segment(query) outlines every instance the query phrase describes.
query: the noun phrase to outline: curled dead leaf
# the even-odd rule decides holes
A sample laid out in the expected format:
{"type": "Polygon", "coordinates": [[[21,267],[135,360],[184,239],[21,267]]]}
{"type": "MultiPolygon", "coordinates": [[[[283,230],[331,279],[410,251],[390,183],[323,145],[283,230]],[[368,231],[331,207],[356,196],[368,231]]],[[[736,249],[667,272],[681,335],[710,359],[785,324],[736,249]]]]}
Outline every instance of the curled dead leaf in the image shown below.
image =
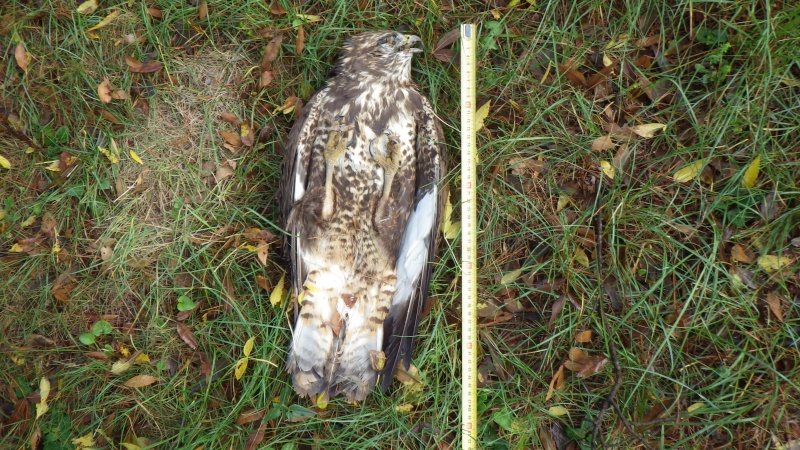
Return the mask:
{"type": "Polygon", "coordinates": [[[260,67],[262,71],[267,71],[272,69],[272,64],[277,58],[279,54],[283,38],[282,39],[282,35],[279,34],[270,41],[265,48],[264,54],[261,61],[260,67]]]}
{"type": "Polygon", "coordinates": [[[434,47],[433,54],[436,59],[445,62],[451,62],[455,60],[456,56],[455,52],[451,50],[451,45],[460,38],[460,28],[455,28],[441,37],[434,47]]]}
{"type": "Polygon", "coordinates": [[[304,48],[306,36],[305,34],[304,27],[300,26],[298,29],[295,41],[295,52],[298,56],[301,54],[304,48]]]}
{"type": "Polygon", "coordinates": [[[24,46],[21,41],[15,48],[14,54],[17,65],[24,71],[26,72],[29,64],[28,56],[24,46]]]}
{"type": "Polygon", "coordinates": [[[240,426],[260,420],[264,417],[267,411],[266,409],[259,410],[251,408],[244,411],[239,415],[235,421],[236,425],[240,426]]]}
{"type": "Polygon", "coordinates": [[[105,78],[97,87],[98,96],[102,103],[108,104],[112,101],[112,89],[109,78],[105,78]]]}
{"type": "Polygon", "coordinates": [[[140,62],[137,58],[130,56],[125,56],[125,61],[128,66],[130,71],[134,73],[150,73],[159,71],[163,68],[163,64],[158,61],[152,60],[145,62],[140,62]]]}
{"type": "Polygon", "coordinates": [[[197,343],[195,338],[190,328],[183,324],[178,322],[176,327],[179,335],[181,338],[190,348],[195,349],[197,348],[197,343]]]}

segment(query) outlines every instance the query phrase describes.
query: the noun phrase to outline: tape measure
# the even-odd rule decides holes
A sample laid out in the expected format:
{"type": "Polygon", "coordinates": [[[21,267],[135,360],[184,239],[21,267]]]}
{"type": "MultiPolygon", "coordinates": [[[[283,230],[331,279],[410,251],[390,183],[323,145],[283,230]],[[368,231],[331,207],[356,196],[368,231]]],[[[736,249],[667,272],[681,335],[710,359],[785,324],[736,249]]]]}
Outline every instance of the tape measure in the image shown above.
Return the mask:
{"type": "Polygon", "coordinates": [[[476,244],[477,240],[476,199],[476,168],[477,154],[475,121],[476,99],[475,77],[476,73],[476,27],[471,24],[462,24],[461,31],[461,161],[462,283],[462,450],[477,449],[477,352],[478,348],[477,329],[477,283],[476,244]]]}

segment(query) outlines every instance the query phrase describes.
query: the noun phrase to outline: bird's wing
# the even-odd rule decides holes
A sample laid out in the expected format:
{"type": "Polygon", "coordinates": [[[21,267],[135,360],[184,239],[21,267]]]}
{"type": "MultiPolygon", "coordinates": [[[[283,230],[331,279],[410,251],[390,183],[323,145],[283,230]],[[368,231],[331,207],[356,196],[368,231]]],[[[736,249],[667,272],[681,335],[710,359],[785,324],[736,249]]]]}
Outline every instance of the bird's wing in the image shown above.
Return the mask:
{"type": "MultiPolygon", "coordinates": [[[[384,352],[386,356],[381,389],[385,392],[390,385],[398,362],[402,361],[405,368],[409,368],[419,321],[427,300],[429,283],[437,244],[437,234],[440,226],[444,189],[441,181],[445,173],[445,163],[441,143],[443,133],[429,101],[423,97],[421,111],[417,118],[416,141],[416,167],[411,167],[415,172],[415,189],[412,207],[401,239],[396,266],[397,282],[388,317],[384,323],[384,352]]],[[[402,174],[398,172],[398,179],[405,179],[402,174]]]]}
{"type": "MultiPolygon", "coordinates": [[[[296,202],[300,200],[306,192],[309,185],[314,145],[321,120],[321,112],[320,103],[327,89],[322,89],[312,96],[302,110],[289,135],[286,145],[279,188],[280,208],[282,225],[288,233],[284,236],[283,247],[291,262],[292,278],[294,292],[299,292],[299,288],[307,276],[307,271],[302,265],[302,260],[296,230],[289,229],[289,217],[296,202]]],[[[295,315],[297,315],[297,304],[295,304],[295,315]]]]}

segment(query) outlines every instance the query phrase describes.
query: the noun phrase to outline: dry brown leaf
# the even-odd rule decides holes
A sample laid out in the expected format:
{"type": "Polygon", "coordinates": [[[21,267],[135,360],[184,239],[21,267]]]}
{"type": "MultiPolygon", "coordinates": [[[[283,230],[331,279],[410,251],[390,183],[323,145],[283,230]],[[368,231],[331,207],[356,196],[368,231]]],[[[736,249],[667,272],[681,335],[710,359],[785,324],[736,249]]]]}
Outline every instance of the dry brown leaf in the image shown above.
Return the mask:
{"type": "Polygon", "coordinates": [[[124,383],[124,386],[131,388],[139,388],[143,387],[148,386],[159,380],[155,377],[150,375],[143,374],[141,375],[137,375],[131,378],[124,383]]]}
{"type": "Polygon", "coordinates": [[[63,303],[69,303],[69,294],[77,287],[77,283],[74,277],[74,269],[71,268],[60,275],[55,281],[51,289],[51,294],[58,300],[63,303]]]}
{"type": "Polygon", "coordinates": [[[195,338],[190,328],[183,324],[179,322],[177,324],[177,329],[178,333],[181,338],[190,348],[195,349],[197,348],[197,343],[195,338]]]}
{"type": "Polygon", "coordinates": [[[456,56],[455,52],[451,48],[453,43],[460,38],[460,28],[455,28],[441,37],[434,47],[433,52],[433,56],[438,60],[445,62],[451,62],[455,60],[456,56]]]}
{"type": "Polygon", "coordinates": [[[602,136],[595,139],[592,143],[591,147],[592,151],[601,151],[611,149],[615,146],[609,134],[606,136],[602,136]]]}
{"type": "Polygon", "coordinates": [[[592,330],[585,330],[583,331],[578,333],[575,338],[575,341],[579,343],[587,343],[591,341],[592,337],[592,330]]]}
{"type": "Polygon", "coordinates": [[[255,279],[258,286],[267,291],[271,291],[272,290],[271,283],[270,283],[268,278],[264,276],[260,275],[256,275],[255,279]]]}
{"type": "Polygon", "coordinates": [[[263,441],[267,427],[267,423],[262,423],[255,432],[250,435],[246,441],[245,450],[255,450],[259,444],[263,441]]]}
{"type": "Polygon", "coordinates": [[[279,113],[277,112],[281,112],[284,114],[290,114],[295,108],[299,99],[295,96],[289,96],[285,101],[283,105],[274,109],[272,113],[273,115],[279,113]]]}
{"type": "Polygon", "coordinates": [[[163,16],[163,12],[160,8],[155,6],[152,6],[147,8],[148,13],[151,17],[161,19],[163,16]]]}
{"type": "Polygon", "coordinates": [[[201,20],[205,20],[207,16],[208,12],[208,7],[207,2],[206,0],[202,0],[199,5],[198,10],[199,19],[201,20]]]}
{"type": "Polygon", "coordinates": [[[114,90],[111,94],[111,98],[118,100],[125,100],[129,98],[129,96],[127,92],[123,90],[114,90]]]}
{"type": "Polygon", "coordinates": [[[270,5],[269,8],[271,13],[279,16],[287,14],[287,12],[277,0],[273,0],[270,5]]]}
{"type": "Polygon", "coordinates": [[[295,41],[296,50],[296,54],[299,55],[301,54],[304,48],[306,35],[305,34],[304,27],[300,26],[298,29],[297,34],[295,41]]]}
{"type": "Polygon", "coordinates": [[[564,365],[562,364],[550,382],[548,392],[546,396],[545,402],[549,401],[553,397],[554,391],[562,389],[564,384],[564,365]]]}
{"type": "Polygon", "coordinates": [[[259,260],[263,266],[267,266],[268,257],[269,253],[269,245],[267,242],[261,241],[257,248],[257,255],[259,260]]]}
{"type": "Polygon", "coordinates": [[[776,293],[771,292],[767,294],[767,303],[771,312],[775,315],[776,319],[780,322],[783,322],[783,317],[781,307],[781,298],[776,293]]]}
{"type": "Polygon", "coordinates": [[[137,58],[130,56],[125,56],[125,61],[128,66],[130,71],[134,73],[151,73],[159,71],[163,68],[163,63],[153,60],[145,62],[140,62],[137,58]]]}
{"type": "Polygon", "coordinates": [[[239,133],[229,131],[221,130],[220,134],[226,142],[235,147],[242,147],[243,143],[239,134],[239,133]]]}
{"type": "Polygon", "coordinates": [[[28,57],[23,44],[20,41],[15,48],[14,54],[17,65],[24,71],[27,72],[27,70],[29,63],[28,57]]]}
{"type": "Polygon", "coordinates": [[[221,114],[221,116],[222,120],[233,125],[233,126],[237,127],[241,126],[242,122],[241,121],[235,114],[227,112],[225,112],[221,114]]]}
{"type": "Polygon", "coordinates": [[[240,130],[241,142],[245,145],[249,147],[253,146],[255,142],[255,137],[252,125],[250,124],[241,124],[240,130]]]}
{"type": "Polygon", "coordinates": [[[108,355],[102,352],[96,351],[86,352],[86,356],[91,358],[94,359],[103,361],[108,359],[108,355]]]}
{"type": "Polygon", "coordinates": [[[737,244],[732,247],[731,252],[731,258],[732,262],[739,262],[748,263],[752,262],[754,258],[754,254],[746,249],[742,245],[737,244]]]}
{"type": "Polygon", "coordinates": [[[98,96],[102,103],[106,104],[112,102],[112,97],[111,93],[113,88],[111,86],[110,81],[107,77],[97,87],[98,96]]]}
{"type": "Polygon", "coordinates": [[[219,166],[216,172],[216,181],[218,182],[234,174],[237,163],[232,160],[228,160],[219,166]]]}
{"type": "Polygon", "coordinates": [[[260,81],[260,88],[264,88],[268,86],[273,80],[274,78],[275,72],[271,70],[264,70],[266,71],[262,71],[260,81]]]}
{"type": "Polygon", "coordinates": [[[602,355],[595,355],[591,356],[582,349],[574,346],[569,353],[569,360],[564,362],[564,367],[572,371],[576,372],[576,376],[579,378],[587,377],[596,373],[603,369],[608,362],[608,358],[602,355]]]}
{"type": "Polygon", "coordinates": [[[572,83],[581,87],[586,87],[587,83],[585,76],[581,72],[574,68],[573,68],[571,64],[558,64],[559,72],[563,73],[566,78],[572,83]]]}
{"type": "Polygon", "coordinates": [[[272,62],[278,57],[280,50],[282,42],[282,35],[278,35],[269,42],[265,48],[264,54],[261,61],[260,67],[262,71],[267,71],[272,69],[272,62]]]}
{"type": "Polygon", "coordinates": [[[268,410],[264,409],[260,410],[253,408],[251,408],[244,411],[239,415],[235,421],[236,425],[241,426],[250,423],[254,422],[263,418],[268,410]]]}

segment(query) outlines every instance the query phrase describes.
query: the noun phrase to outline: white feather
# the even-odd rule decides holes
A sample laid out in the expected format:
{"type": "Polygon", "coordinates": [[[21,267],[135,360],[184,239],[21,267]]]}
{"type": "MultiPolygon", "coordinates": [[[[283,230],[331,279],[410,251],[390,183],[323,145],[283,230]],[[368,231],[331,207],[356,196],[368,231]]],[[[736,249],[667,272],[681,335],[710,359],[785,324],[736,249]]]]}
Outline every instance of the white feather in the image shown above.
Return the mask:
{"type": "Polygon", "coordinates": [[[410,299],[415,285],[419,279],[428,260],[428,243],[431,236],[436,207],[437,192],[438,188],[434,186],[432,190],[423,197],[409,216],[406,228],[402,239],[397,262],[397,284],[395,293],[391,304],[404,303],[410,299]]]}

